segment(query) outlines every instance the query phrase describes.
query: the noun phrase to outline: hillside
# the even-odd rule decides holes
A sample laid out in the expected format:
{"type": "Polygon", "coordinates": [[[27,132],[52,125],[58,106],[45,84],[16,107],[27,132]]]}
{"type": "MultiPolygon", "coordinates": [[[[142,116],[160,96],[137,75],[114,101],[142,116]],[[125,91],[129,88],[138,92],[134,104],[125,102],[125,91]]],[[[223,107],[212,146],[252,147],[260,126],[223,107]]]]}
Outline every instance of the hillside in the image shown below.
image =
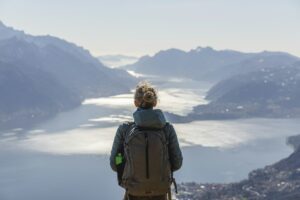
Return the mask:
{"type": "Polygon", "coordinates": [[[25,74],[18,66],[14,66],[0,61],[0,90],[1,94],[0,111],[0,119],[1,129],[17,126],[25,126],[34,122],[37,122],[47,118],[61,111],[69,109],[79,105],[81,101],[80,97],[69,90],[57,82],[56,79],[40,69],[34,69],[28,70],[25,74]]]}
{"type": "Polygon", "coordinates": [[[7,127],[23,126],[43,119],[52,116],[57,113],[63,111],[79,106],[84,99],[94,97],[98,97],[112,95],[129,92],[136,82],[135,78],[129,75],[126,71],[118,69],[111,69],[104,66],[86,50],[66,41],[50,36],[32,36],[5,26],[3,23],[0,23],[0,68],[1,72],[0,79],[0,90],[1,96],[0,107],[3,108],[0,112],[0,123],[2,128],[7,127]]]}
{"type": "Polygon", "coordinates": [[[206,97],[211,102],[207,105],[201,105],[194,107],[193,112],[188,117],[191,119],[223,119],[234,118],[257,117],[300,117],[300,62],[297,63],[275,67],[266,67],[256,71],[234,76],[225,80],[221,81],[209,90],[206,97]]]}
{"type": "Polygon", "coordinates": [[[212,199],[225,200],[293,200],[300,199],[300,150],[298,147],[290,156],[274,164],[261,169],[255,170],[250,173],[248,179],[238,183],[226,184],[206,184],[188,183],[184,183],[179,186],[179,195],[177,196],[178,200],[210,200],[212,199]]]}

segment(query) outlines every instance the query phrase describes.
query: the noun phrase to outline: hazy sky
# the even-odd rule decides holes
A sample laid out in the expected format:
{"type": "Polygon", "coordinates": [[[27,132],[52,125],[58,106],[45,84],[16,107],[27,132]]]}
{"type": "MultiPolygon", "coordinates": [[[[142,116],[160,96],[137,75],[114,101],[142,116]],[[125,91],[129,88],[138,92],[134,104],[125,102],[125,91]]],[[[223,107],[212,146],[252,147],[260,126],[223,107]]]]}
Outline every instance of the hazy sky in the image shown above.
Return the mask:
{"type": "Polygon", "coordinates": [[[211,46],[217,49],[232,49],[244,51],[251,51],[272,50],[285,51],[300,56],[300,0],[294,0],[0,0],[0,18],[5,24],[35,35],[48,34],[60,37],[76,43],[90,50],[93,55],[116,54],[139,55],[152,54],[160,50],[173,47],[187,50],[200,46],[211,46]]]}

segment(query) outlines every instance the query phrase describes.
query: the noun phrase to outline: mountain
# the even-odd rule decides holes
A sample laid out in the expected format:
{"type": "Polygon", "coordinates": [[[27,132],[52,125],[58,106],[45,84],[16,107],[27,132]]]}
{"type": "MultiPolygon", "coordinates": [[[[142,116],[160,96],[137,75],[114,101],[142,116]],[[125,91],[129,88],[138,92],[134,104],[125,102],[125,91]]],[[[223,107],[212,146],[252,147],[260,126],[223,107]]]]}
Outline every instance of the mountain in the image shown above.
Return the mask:
{"type": "Polygon", "coordinates": [[[228,79],[224,80],[220,82],[210,89],[206,97],[209,100],[213,102],[218,102],[243,103],[262,103],[266,104],[268,103],[283,104],[287,103],[292,106],[300,106],[300,92],[299,88],[300,84],[300,61],[291,65],[279,66],[278,67],[262,68],[258,71],[252,72],[245,74],[237,75],[228,79]]]}
{"type": "Polygon", "coordinates": [[[3,23],[0,23],[0,66],[1,70],[0,81],[0,91],[1,95],[0,108],[0,123],[2,127],[7,124],[15,126],[23,123],[24,119],[31,119],[33,115],[37,119],[46,118],[52,116],[56,113],[73,108],[81,104],[84,99],[88,98],[104,96],[129,92],[136,82],[135,78],[129,75],[126,71],[119,69],[111,69],[103,65],[86,50],[66,41],[50,36],[32,36],[5,26],[3,23]]]}
{"type": "Polygon", "coordinates": [[[208,74],[207,75],[207,76],[219,81],[222,80],[227,79],[231,77],[236,75],[247,74],[247,73],[259,71],[268,68],[277,68],[283,66],[290,65],[300,60],[299,58],[283,52],[272,52],[264,51],[260,53],[255,53],[249,58],[245,59],[240,62],[225,66],[218,69],[208,74]]]}
{"type": "Polygon", "coordinates": [[[138,60],[138,57],[133,56],[121,55],[117,54],[119,55],[108,55],[98,56],[99,61],[108,66],[112,68],[118,68],[118,67],[134,63],[138,60]]]}
{"type": "MultiPolygon", "coordinates": [[[[228,79],[221,81],[209,90],[206,97],[211,103],[206,107],[210,109],[215,108],[213,112],[217,112],[225,116],[246,117],[256,116],[257,117],[296,117],[300,116],[300,62],[289,65],[284,65],[276,67],[262,68],[258,71],[248,73],[234,76],[228,79]]],[[[205,110],[205,106],[199,106],[194,109],[194,111],[199,114],[205,110]]]]}
{"type": "Polygon", "coordinates": [[[42,69],[55,77],[58,81],[71,90],[80,95],[82,99],[92,97],[116,94],[130,90],[128,86],[132,85],[134,79],[130,77],[127,73],[122,70],[112,69],[105,67],[101,64],[94,64],[90,62],[82,60],[59,48],[59,47],[50,45],[43,47],[39,47],[33,43],[31,43],[14,37],[0,42],[0,46],[1,50],[0,55],[0,60],[20,66],[23,66],[24,71],[33,67],[42,69]],[[125,79],[122,84],[122,79],[125,79]]]}
{"type": "Polygon", "coordinates": [[[286,53],[280,52],[266,52],[268,51],[257,53],[246,53],[230,50],[223,50],[217,51],[210,47],[198,47],[187,52],[177,49],[170,49],[159,52],[153,56],[146,56],[142,57],[134,64],[123,66],[122,68],[133,70],[138,73],[147,74],[160,75],[174,77],[189,78],[197,80],[202,80],[216,82],[227,78],[233,75],[253,71],[263,66],[275,66],[289,64],[299,60],[298,58],[286,53]]]}
{"type": "Polygon", "coordinates": [[[209,200],[213,199],[224,200],[231,200],[235,199],[244,200],[293,200],[300,199],[300,149],[296,148],[295,152],[288,157],[274,164],[261,169],[255,170],[249,173],[248,179],[238,183],[224,184],[208,184],[186,183],[179,185],[179,195],[177,196],[178,200],[209,200]]]}
{"type": "Polygon", "coordinates": [[[207,119],[230,119],[235,118],[258,117],[300,117],[300,62],[295,62],[297,63],[278,66],[268,67],[262,67],[258,70],[255,71],[237,75],[219,82],[212,87],[207,93],[206,98],[210,103],[206,105],[199,105],[194,108],[192,113],[188,115],[186,120],[207,119]]]}

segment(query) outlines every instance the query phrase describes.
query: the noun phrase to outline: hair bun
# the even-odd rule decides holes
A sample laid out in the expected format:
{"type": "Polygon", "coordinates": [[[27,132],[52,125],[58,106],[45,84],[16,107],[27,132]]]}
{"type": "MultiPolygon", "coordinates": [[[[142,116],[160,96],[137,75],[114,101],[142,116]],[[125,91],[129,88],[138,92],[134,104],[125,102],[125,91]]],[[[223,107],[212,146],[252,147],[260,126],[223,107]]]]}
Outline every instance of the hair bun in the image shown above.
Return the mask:
{"type": "Polygon", "coordinates": [[[135,104],[137,107],[144,108],[152,108],[156,105],[158,97],[157,96],[157,92],[153,86],[149,83],[146,81],[142,81],[136,86],[135,95],[134,93],[135,104]]]}
{"type": "Polygon", "coordinates": [[[155,96],[154,92],[150,91],[146,91],[148,92],[145,92],[143,96],[143,100],[148,103],[153,103],[155,100],[155,96]]]}

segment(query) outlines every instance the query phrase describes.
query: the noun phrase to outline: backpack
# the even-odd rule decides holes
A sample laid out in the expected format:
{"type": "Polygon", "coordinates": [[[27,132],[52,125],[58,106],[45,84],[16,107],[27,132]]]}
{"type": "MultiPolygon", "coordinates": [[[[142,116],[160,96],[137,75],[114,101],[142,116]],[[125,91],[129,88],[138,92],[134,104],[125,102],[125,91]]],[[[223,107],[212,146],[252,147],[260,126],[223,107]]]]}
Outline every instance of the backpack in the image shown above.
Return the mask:
{"type": "Polygon", "coordinates": [[[167,128],[169,124],[167,123],[165,127],[161,129],[147,128],[137,126],[134,122],[130,123],[124,139],[124,150],[125,164],[122,176],[121,186],[125,188],[127,193],[134,196],[153,196],[164,195],[169,192],[172,181],[172,175],[169,158],[168,149],[168,142],[166,134],[167,128]]]}

